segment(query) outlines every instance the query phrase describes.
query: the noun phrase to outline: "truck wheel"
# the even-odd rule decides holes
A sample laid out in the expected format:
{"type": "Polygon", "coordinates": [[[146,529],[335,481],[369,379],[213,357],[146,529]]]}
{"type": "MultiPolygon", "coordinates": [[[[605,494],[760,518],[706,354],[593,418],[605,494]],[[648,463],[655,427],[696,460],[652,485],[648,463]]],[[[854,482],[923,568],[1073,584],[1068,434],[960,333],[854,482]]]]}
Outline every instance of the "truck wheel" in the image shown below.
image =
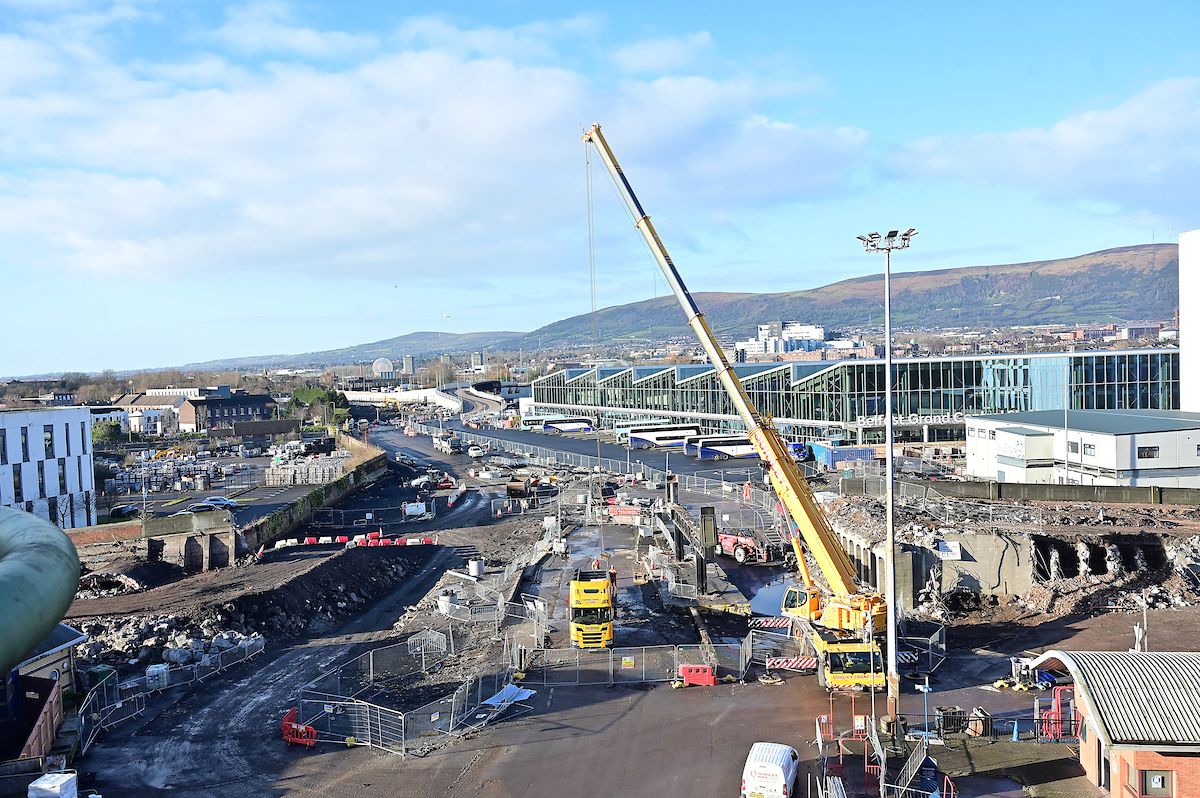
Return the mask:
{"type": "Polygon", "coordinates": [[[747,550],[744,547],[740,546],[734,550],[734,559],[740,564],[744,564],[748,558],[747,550]]]}

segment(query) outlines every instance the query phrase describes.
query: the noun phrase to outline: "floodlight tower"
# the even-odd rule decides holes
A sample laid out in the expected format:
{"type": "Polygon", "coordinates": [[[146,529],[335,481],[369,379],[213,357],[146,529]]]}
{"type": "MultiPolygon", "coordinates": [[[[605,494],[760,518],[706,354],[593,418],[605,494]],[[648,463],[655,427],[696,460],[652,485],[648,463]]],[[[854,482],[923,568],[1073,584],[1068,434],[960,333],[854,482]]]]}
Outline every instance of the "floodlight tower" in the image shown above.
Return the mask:
{"type": "Polygon", "coordinates": [[[891,230],[884,237],[878,232],[857,236],[868,253],[883,252],[885,256],[884,287],[885,359],[885,447],[886,530],[885,574],[883,590],[886,603],[886,643],[887,653],[888,717],[894,723],[897,717],[900,688],[900,677],[898,668],[897,619],[895,564],[894,496],[894,453],[893,398],[890,257],[893,250],[908,249],[912,239],[918,232],[914,227],[903,231],[891,230]]]}

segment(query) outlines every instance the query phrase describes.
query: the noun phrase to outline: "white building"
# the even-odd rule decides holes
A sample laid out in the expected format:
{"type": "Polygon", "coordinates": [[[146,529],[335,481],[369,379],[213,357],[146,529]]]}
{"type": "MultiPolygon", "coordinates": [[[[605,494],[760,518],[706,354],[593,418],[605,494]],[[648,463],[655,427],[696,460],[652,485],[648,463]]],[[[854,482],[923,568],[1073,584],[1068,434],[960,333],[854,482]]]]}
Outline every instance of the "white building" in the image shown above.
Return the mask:
{"type": "Polygon", "coordinates": [[[65,529],[92,525],[96,517],[92,445],[91,439],[92,413],[85,407],[0,410],[0,505],[21,509],[47,519],[65,529]]]}
{"type": "Polygon", "coordinates": [[[1065,416],[1060,409],[969,417],[966,422],[967,476],[1000,482],[1177,487],[1200,487],[1200,413],[1157,410],[1072,410],[1065,416]]]}
{"type": "Polygon", "coordinates": [[[1200,412],[1200,313],[1194,305],[1195,298],[1200,296],[1200,229],[1180,234],[1179,245],[1179,304],[1180,378],[1181,410],[1200,412]]]}

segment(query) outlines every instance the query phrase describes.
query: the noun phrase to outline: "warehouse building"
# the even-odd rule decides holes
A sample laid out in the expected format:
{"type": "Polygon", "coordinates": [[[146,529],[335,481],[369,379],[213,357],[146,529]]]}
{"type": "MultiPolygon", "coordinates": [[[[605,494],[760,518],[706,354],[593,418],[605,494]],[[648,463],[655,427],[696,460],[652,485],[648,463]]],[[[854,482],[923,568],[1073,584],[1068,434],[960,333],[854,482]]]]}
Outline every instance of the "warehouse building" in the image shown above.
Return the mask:
{"type": "Polygon", "coordinates": [[[966,424],[966,475],[978,479],[1003,482],[1124,486],[1200,487],[1200,413],[1166,410],[1094,411],[1042,411],[973,417],[966,424]]]}
{"type": "MultiPolygon", "coordinates": [[[[1179,353],[1175,348],[1067,353],[1008,354],[896,359],[893,410],[897,439],[911,441],[964,440],[965,420],[971,416],[1061,409],[1069,402],[1070,410],[1178,409],[1180,404],[1179,353]]],[[[742,427],[710,365],[664,365],[617,368],[567,368],[533,381],[532,402],[524,412],[540,415],[592,415],[605,429],[647,418],[672,418],[697,423],[712,432],[739,431],[742,427]]],[[[883,441],[884,367],[882,359],[791,363],[738,364],[734,367],[757,408],[772,417],[786,437],[794,440],[839,437],[863,444],[883,441]]]]}

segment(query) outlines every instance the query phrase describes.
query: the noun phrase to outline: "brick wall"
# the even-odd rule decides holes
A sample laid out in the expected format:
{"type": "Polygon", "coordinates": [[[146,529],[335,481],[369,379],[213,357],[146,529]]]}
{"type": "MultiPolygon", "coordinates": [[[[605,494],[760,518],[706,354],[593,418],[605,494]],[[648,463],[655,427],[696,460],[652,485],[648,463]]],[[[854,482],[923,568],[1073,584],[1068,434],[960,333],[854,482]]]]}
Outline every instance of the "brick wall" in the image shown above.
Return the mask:
{"type": "Polygon", "coordinates": [[[1134,768],[1133,779],[1135,784],[1140,785],[1140,770],[1160,770],[1172,772],[1173,798],[1200,798],[1200,754],[1190,754],[1168,755],[1151,751],[1134,751],[1117,749],[1111,753],[1112,781],[1111,795],[1123,798],[1139,798],[1139,788],[1128,786],[1128,767],[1134,768]]]}

